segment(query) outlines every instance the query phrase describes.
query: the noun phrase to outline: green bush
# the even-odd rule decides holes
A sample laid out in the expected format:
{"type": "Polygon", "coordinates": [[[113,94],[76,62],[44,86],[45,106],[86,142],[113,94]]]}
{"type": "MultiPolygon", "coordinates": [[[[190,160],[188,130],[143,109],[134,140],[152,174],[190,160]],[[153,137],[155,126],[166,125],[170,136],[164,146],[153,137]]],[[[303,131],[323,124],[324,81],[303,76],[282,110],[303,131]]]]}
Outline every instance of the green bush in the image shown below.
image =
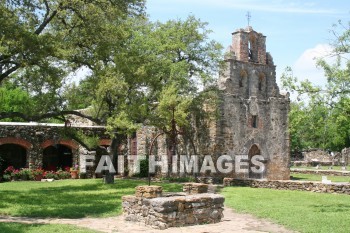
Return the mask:
{"type": "Polygon", "coordinates": [[[10,181],[11,179],[11,175],[7,174],[4,174],[3,177],[3,181],[10,181]]]}
{"type": "Polygon", "coordinates": [[[19,175],[21,177],[18,177],[22,180],[33,180],[34,177],[31,169],[27,168],[22,168],[21,170],[20,168],[19,175]]]}
{"type": "Polygon", "coordinates": [[[144,160],[140,160],[140,172],[138,174],[134,174],[135,177],[148,177],[149,162],[148,157],[144,160]]]}
{"type": "Polygon", "coordinates": [[[71,178],[71,176],[70,172],[65,171],[61,170],[60,170],[56,172],[58,179],[67,179],[71,178]]]}
{"type": "Polygon", "coordinates": [[[53,171],[47,171],[44,175],[45,178],[48,179],[53,179],[58,180],[59,179],[57,173],[53,171]]]}

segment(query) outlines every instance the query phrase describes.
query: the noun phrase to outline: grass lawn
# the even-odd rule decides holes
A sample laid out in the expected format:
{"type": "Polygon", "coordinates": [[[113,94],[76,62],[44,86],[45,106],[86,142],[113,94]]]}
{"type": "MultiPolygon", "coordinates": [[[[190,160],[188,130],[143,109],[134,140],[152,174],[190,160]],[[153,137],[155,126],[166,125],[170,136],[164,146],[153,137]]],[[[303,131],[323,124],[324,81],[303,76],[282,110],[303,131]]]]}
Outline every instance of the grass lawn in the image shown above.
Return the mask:
{"type": "Polygon", "coordinates": [[[97,233],[97,231],[94,231],[89,229],[76,227],[71,225],[55,224],[33,224],[11,223],[0,223],[0,232],[13,233],[20,233],[24,232],[29,233],[45,233],[49,232],[62,233],[97,233]]]}
{"type": "MultiPolygon", "coordinates": [[[[312,181],[322,181],[322,176],[324,175],[310,174],[299,174],[291,172],[291,179],[294,180],[312,181]]],[[[333,182],[350,182],[350,177],[348,176],[327,176],[327,179],[332,181],[333,182]]]]}
{"type": "MultiPolygon", "coordinates": [[[[315,170],[329,170],[329,166],[321,166],[317,169],[316,167],[310,166],[292,166],[289,168],[294,169],[300,169],[315,170]]],[[[342,166],[332,166],[332,170],[340,171],[342,170],[342,166]]]]}
{"type": "MultiPolygon", "coordinates": [[[[80,180],[60,180],[52,182],[38,182],[32,181],[14,182],[0,183],[0,215],[22,216],[33,217],[49,217],[70,218],[93,217],[101,217],[114,216],[122,213],[121,204],[121,196],[134,193],[134,188],[138,185],[146,185],[147,181],[121,179],[110,185],[103,184],[101,179],[82,179],[80,180]]],[[[162,183],[163,190],[167,192],[172,191],[181,191],[182,186],[174,183],[162,183]]]]}
{"type": "Polygon", "coordinates": [[[349,232],[350,226],[350,195],[325,194],[297,191],[292,191],[265,189],[258,189],[246,187],[227,187],[223,189],[222,194],[226,197],[225,204],[239,212],[250,213],[258,217],[270,219],[275,222],[283,225],[290,229],[302,232],[349,232]]]}

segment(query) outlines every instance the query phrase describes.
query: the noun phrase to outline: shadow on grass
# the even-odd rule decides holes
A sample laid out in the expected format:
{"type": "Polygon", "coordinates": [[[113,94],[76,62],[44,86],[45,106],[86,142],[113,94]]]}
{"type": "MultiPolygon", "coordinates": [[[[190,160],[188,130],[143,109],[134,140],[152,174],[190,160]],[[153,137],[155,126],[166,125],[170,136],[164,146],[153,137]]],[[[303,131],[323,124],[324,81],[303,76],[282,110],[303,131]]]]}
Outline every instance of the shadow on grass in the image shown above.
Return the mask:
{"type": "Polygon", "coordinates": [[[320,205],[311,205],[311,207],[315,209],[316,212],[333,213],[345,212],[349,212],[350,214],[350,204],[337,204],[327,205],[324,204],[320,205]]]}
{"type": "Polygon", "coordinates": [[[26,232],[27,228],[26,230],[27,226],[25,224],[9,223],[0,223],[0,232],[13,233],[21,233],[26,232]]]}
{"type": "Polygon", "coordinates": [[[301,177],[296,177],[290,176],[290,180],[307,180],[307,178],[301,177]]]}
{"type": "Polygon", "coordinates": [[[37,232],[39,233],[46,232],[67,233],[65,232],[76,233],[93,233],[97,231],[94,231],[89,229],[77,227],[72,225],[56,224],[31,224],[23,223],[9,222],[11,223],[4,222],[0,222],[0,232],[12,233],[33,232],[37,232]]]}
{"type": "MultiPolygon", "coordinates": [[[[134,193],[134,188],[138,185],[144,185],[144,183],[139,181],[119,180],[114,184],[107,185],[94,181],[84,184],[75,185],[71,184],[49,187],[47,186],[43,187],[29,188],[26,190],[1,190],[0,201],[2,207],[0,214],[5,214],[15,216],[40,217],[79,218],[90,216],[96,217],[116,215],[120,214],[122,210],[121,205],[121,197],[125,195],[129,195],[134,193]]],[[[163,184],[164,191],[179,191],[179,184],[163,184]]]]}

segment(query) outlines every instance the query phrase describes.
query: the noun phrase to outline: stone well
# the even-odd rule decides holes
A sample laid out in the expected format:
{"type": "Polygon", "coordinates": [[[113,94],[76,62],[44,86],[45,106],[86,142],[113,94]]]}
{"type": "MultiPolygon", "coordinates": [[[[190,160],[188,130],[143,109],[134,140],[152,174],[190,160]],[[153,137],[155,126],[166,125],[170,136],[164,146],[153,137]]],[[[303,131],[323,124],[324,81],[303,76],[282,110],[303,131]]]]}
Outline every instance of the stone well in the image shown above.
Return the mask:
{"type": "Polygon", "coordinates": [[[204,184],[186,183],[184,186],[184,193],[162,193],[162,187],[158,186],[138,186],[134,195],[123,196],[122,201],[123,213],[126,221],[130,221],[141,222],[154,228],[163,229],[170,227],[178,227],[182,226],[212,223],[220,222],[223,215],[224,196],[218,194],[206,193],[208,187],[204,184]]]}

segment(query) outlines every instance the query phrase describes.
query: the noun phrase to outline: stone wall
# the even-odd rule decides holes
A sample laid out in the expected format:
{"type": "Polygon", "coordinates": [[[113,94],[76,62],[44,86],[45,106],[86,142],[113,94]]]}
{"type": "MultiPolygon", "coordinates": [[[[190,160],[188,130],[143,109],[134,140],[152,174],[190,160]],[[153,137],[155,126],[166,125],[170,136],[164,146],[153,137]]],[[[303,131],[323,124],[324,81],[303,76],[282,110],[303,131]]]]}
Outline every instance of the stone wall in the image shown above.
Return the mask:
{"type": "Polygon", "coordinates": [[[178,194],[165,194],[160,197],[156,197],[161,189],[159,186],[144,186],[136,188],[136,196],[122,196],[122,204],[124,216],[126,221],[130,221],[141,222],[154,228],[163,229],[170,227],[177,227],[189,225],[203,224],[220,222],[223,215],[223,209],[224,197],[218,194],[214,194],[204,193],[192,195],[178,194]],[[145,192],[157,193],[157,195],[145,195],[145,192]],[[140,189],[142,189],[142,195],[139,195],[140,189]],[[156,189],[156,191],[152,191],[152,189],[156,189]]]}
{"type": "Polygon", "coordinates": [[[330,163],[332,162],[332,158],[329,154],[329,153],[323,150],[319,149],[313,149],[315,150],[311,150],[303,152],[304,161],[305,161],[308,163],[312,163],[313,161],[320,162],[326,162],[330,163]]]}
{"type": "Polygon", "coordinates": [[[254,188],[266,188],[282,190],[290,190],[307,191],[321,193],[332,193],[345,194],[350,195],[350,183],[332,183],[328,184],[320,182],[306,181],[290,181],[281,180],[277,181],[259,180],[244,180],[229,178],[224,178],[224,186],[228,187],[229,186],[246,186],[254,188]]]}
{"type": "Polygon", "coordinates": [[[330,176],[350,176],[350,171],[346,171],[328,170],[315,170],[297,169],[291,169],[292,174],[293,173],[302,174],[314,174],[330,176]]]}
{"type": "Polygon", "coordinates": [[[340,160],[342,164],[343,162],[343,165],[348,165],[350,162],[350,148],[344,148],[341,152],[341,156],[340,160]]]}
{"type": "Polygon", "coordinates": [[[73,165],[79,165],[79,153],[81,146],[79,143],[67,136],[66,130],[73,131],[79,131],[88,136],[97,136],[102,139],[108,139],[109,137],[106,133],[105,127],[101,126],[86,126],[88,127],[80,126],[72,126],[67,128],[64,124],[33,123],[32,123],[0,122],[0,145],[13,144],[23,147],[26,151],[26,167],[33,168],[43,167],[43,153],[45,148],[59,144],[67,147],[71,149],[73,154],[73,165]]]}

